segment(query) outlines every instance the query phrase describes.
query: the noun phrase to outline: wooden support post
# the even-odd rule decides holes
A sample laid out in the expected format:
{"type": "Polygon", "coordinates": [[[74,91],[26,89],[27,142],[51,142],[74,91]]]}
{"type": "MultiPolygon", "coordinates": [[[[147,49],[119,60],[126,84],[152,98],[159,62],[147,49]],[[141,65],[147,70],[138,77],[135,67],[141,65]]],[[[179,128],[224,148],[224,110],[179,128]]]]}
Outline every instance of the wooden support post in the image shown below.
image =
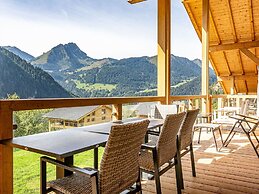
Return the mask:
{"type": "MultiPolygon", "coordinates": [[[[52,125],[51,127],[52,123],[51,125],[51,119],[49,119],[48,122],[49,128],[49,132],[51,131],[52,125]]],[[[54,122],[55,124],[55,119],[54,122]]]]}
{"type": "Polygon", "coordinates": [[[171,86],[171,78],[170,80],[171,74],[170,66],[171,60],[171,0],[158,0],[158,47],[157,76],[158,92],[158,96],[164,96],[165,98],[165,104],[170,104],[171,86]]]}
{"type": "Polygon", "coordinates": [[[196,109],[200,108],[200,99],[196,99],[195,102],[195,107],[196,109]]]}
{"type": "Polygon", "coordinates": [[[232,75],[231,79],[231,83],[230,94],[233,95],[235,94],[235,79],[232,75]]]}
{"type": "Polygon", "coordinates": [[[122,120],[122,104],[115,104],[117,105],[113,105],[113,111],[112,116],[113,116],[112,120],[122,120]]]}
{"type": "Polygon", "coordinates": [[[188,102],[188,109],[191,110],[194,108],[194,100],[193,99],[189,99],[188,102]]]}
{"type": "MultiPolygon", "coordinates": [[[[6,146],[7,145],[0,144],[0,194],[12,194],[13,192],[13,151],[12,147],[6,146]]],[[[0,109],[0,141],[13,138],[13,115],[11,110],[6,110],[0,109]]]]}
{"type": "Polygon", "coordinates": [[[208,110],[209,113],[212,113],[212,96],[210,94],[208,102],[209,105],[208,110]]]}
{"type": "Polygon", "coordinates": [[[209,113],[210,106],[209,101],[209,0],[202,0],[202,95],[206,95],[206,99],[203,99],[202,104],[202,112],[205,113],[209,113]]]}

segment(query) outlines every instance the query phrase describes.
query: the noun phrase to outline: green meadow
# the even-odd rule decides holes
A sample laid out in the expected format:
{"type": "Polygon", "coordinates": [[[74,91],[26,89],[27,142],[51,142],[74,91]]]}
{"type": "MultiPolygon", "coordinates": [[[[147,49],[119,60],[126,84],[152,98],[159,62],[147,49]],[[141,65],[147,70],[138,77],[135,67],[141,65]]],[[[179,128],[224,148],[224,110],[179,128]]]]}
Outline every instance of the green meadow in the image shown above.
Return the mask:
{"type": "MultiPolygon", "coordinates": [[[[14,150],[14,193],[17,194],[36,194],[40,193],[39,186],[40,188],[40,159],[41,155],[34,153],[22,150],[14,150]]],[[[93,152],[92,150],[77,155],[76,154],[74,158],[75,164],[75,166],[84,167],[93,167],[93,152]]],[[[55,179],[55,166],[51,165],[52,164],[47,164],[47,174],[48,180],[52,180],[55,179]]],[[[99,148],[99,160],[101,159],[103,152],[103,148],[99,148]]]]}

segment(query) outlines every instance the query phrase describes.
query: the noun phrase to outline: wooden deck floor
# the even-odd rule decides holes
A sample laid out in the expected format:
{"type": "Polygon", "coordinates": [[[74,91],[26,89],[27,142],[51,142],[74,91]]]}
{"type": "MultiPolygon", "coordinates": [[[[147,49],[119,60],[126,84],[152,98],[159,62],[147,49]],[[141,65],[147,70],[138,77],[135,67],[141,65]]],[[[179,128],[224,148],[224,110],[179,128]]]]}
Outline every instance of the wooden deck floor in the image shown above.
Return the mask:
{"type": "MultiPolygon", "coordinates": [[[[197,134],[195,134],[194,140],[195,156],[197,177],[192,177],[190,160],[189,158],[189,154],[182,158],[183,168],[183,172],[185,188],[182,192],[185,193],[197,194],[214,193],[234,194],[249,193],[255,193],[259,194],[259,160],[245,135],[236,135],[228,147],[221,150],[221,152],[216,152],[211,133],[202,132],[201,144],[196,144],[197,134]]],[[[176,185],[174,168],[161,176],[162,194],[176,193],[176,185]]],[[[155,193],[155,184],[153,180],[146,181],[143,181],[142,185],[144,194],[148,194],[155,193]]],[[[227,138],[225,132],[222,138],[227,138]]],[[[218,142],[221,147],[219,139],[218,142]]]]}

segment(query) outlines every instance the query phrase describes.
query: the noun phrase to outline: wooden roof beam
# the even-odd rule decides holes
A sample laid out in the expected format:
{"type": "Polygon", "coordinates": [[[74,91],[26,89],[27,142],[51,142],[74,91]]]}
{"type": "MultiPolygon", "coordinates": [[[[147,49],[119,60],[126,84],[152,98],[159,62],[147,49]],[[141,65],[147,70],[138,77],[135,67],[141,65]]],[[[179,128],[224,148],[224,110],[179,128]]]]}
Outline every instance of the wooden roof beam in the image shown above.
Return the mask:
{"type": "Polygon", "coordinates": [[[232,30],[234,41],[235,42],[237,42],[237,38],[235,26],[233,16],[232,10],[230,2],[230,0],[226,0],[227,2],[228,12],[230,20],[230,22],[232,30]]]}
{"type": "Polygon", "coordinates": [[[243,75],[244,73],[244,67],[241,55],[240,50],[238,50],[238,55],[237,53],[240,64],[242,72],[243,75]]]}
{"type": "Polygon", "coordinates": [[[255,75],[235,75],[231,76],[221,76],[217,77],[217,78],[219,82],[224,81],[230,81],[234,78],[235,81],[243,80],[247,80],[254,81],[257,76],[255,75]]]}
{"type": "Polygon", "coordinates": [[[248,42],[243,42],[227,44],[222,44],[218,45],[210,46],[210,52],[215,52],[219,51],[232,50],[244,48],[248,49],[251,48],[259,47],[259,41],[250,41],[248,42]]]}
{"type": "Polygon", "coordinates": [[[229,77],[231,74],[231,72],[228,60],[227,59],[226,53],[223,51],[224,58],[226,62],[228,71],[229,73],[229,77]]]}
{"type": "Polygon", "coordinates": [[[184,1],[182,2],[185,8],[188,13],[188,14],[191,19],[191,21],[194,27],[199,39],[200,39],[201,42],[201,38],[202,34],[199,28],[195,17],[194,16],[194,15],[187,1],[184,1]]]}
{"type": "Polygon", "coordinates": [[[246,94],[248,94],[248,87],[246,79],[244,82],[245,82],[245,86],[246,94]]]}
{"type": "Polygon", "coordinates": [[[211,19],[214,30],[215,30],[218,41],[218,44],[221,44],[221,41],[219,33],[217,28],[216,27],[215,21],[212,13],[210,8],[209,7],[210,19],[211,19]]]}
{"type": "Polygon", "coordinates": [[[250,18],[251,30],[251,39],[254,40],[255,40],[255,35],[254,24],[253,9],[253,4],[252,0],[248,0],[249,9],[248,7],[249,11],[250,18]]]}
{"type": "Polygon", "coordinates": [[[255,65],[259,65],[259,58],[250,51],[247,49],[240,49],[240,51],[254,62],[257,64],[255,65]]]}
{"type": "Polygon", "coordinates": [[[139,3],[147,0],[128,0],[128,3],[133,4],[139,3]]]}

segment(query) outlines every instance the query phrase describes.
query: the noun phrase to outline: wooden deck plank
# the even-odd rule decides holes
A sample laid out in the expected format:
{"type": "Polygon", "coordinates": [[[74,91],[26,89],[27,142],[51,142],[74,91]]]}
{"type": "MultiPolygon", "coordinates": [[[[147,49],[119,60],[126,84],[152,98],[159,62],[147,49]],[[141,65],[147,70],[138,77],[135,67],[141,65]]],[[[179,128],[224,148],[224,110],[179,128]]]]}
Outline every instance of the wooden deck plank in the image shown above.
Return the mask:
{"type": "MultiPolygon", "coordinates": [[[[197,177],[192,177],[190,158],[189,154],[183,157],[182,161],[185,189],[181,191],[184,193],[198,194],[217,193],[224,194],[233,193],[237,194],[248,193],[259,193],[259,160],[245,135],[236,135],[227,148],[223,148],[220,152],[216,152],[211,133],[202,132],[201,144],[196,144],[197,134],[195,134],[194,140],[194,145],[197,177]]],[[[174,168],[162,175],[161,178],[162,193],[176,193],[176,182],[174,168]]],[[[143,187],[143,194],[151,194],[155,193],[155,182],[152,180],[147,180],[142,183],[143,187]]],[[[225,139],[227,134],[224,131],[223,138],[225,139]]],[[[219,145],[221,145],[218,140],[219,145]]]]}

